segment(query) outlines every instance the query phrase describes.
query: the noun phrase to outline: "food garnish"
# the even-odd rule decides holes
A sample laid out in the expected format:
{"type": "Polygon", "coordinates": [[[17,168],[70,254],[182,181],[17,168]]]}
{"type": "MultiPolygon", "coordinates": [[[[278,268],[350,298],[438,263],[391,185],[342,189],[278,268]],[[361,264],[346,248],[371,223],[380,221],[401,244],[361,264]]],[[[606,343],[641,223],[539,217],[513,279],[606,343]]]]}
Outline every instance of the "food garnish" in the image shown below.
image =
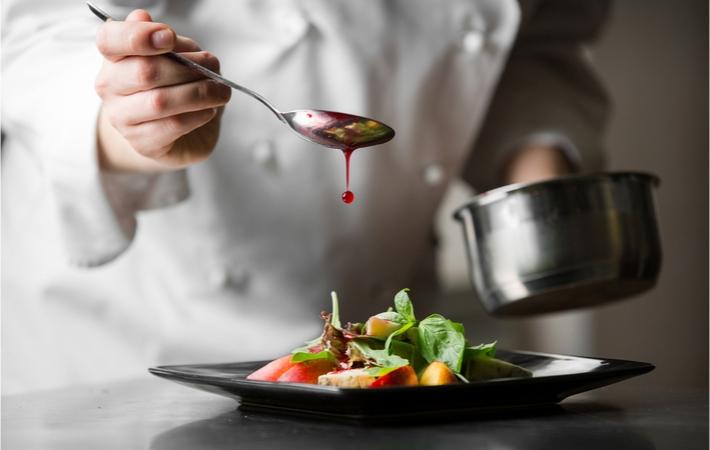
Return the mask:
{"type": "Polygon", "coordinates": [[[363,323],[341,323],[337,294],[332,293],[332,312],[322,312],[321,317],[324,321],[323,331],[319,337],[292,351],[292,355],[286,355],[271,362],[246,377],[250,380],[317,384],[349,388],[375,388],[397,386],[431,386],[473,382],[497,378],[532,377],[530,370],[495,358],[496,342],[473,346],[466,340],[463,325],[448,319],[439,314],[432,314],[421,320],[416,319],[408,288],[403,289],[394,296],[394,307],[373,316],[363,323]]]}

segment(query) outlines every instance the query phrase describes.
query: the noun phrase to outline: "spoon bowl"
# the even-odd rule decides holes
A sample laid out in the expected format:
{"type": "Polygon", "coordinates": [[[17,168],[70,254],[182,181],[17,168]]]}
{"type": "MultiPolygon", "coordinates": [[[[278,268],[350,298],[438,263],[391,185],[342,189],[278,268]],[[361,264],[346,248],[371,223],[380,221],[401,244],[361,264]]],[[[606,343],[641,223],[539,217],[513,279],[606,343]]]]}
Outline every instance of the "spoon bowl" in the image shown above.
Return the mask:
{"type": "Polygon", "coordinates": [[[391,140],[395,134],[394,130],[385,124],[376,120],[364,117],[343,113],[319,110],[296,110],[281,114],[290,127],[297,133],[306,139],[317,144],[327,147],[341,149],[353,149],[381,144],[391,140]]]}

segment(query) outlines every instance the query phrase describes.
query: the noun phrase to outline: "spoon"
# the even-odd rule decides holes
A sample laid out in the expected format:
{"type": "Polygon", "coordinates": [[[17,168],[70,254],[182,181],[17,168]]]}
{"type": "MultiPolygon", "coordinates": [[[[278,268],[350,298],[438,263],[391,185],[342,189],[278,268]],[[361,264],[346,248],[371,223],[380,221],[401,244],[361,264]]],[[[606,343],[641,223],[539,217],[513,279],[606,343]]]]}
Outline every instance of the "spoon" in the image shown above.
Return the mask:
{"type": "MultiPolygon", "coordinates": [[[[329,111],[304,109],[286,112],[282,112],[277,109],[261,95],[245,87],[235,83],[175,52],[170,52],[163,55],[198,72],[206,77],[253,97],[267,107],[282,122],[289,127],[299,135],[307,140],[326,147],[335,148],[350,152],[355,149],[384,143],[392,139],[395,133],[393,129],[383,123],[373,119],[349,114],[329,111]]],[[[87,5],[92,12],[103,21],[114,20],[110,15],[92,3],[87,0],[87,5]]]]}

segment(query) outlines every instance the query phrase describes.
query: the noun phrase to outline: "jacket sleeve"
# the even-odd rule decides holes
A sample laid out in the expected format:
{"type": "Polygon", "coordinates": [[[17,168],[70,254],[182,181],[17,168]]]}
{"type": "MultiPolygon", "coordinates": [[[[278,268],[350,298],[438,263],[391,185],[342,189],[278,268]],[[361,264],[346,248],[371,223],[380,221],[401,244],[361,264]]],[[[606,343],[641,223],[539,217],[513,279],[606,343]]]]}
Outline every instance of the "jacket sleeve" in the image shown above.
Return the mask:
{"type": "MultiPolygon", "coordinates": [[[[154,175],[113,174],[100,171],[98,166],[95,128],[100,101],[94,90],[94,79],[101,65],[101,57],[94,44],[95,33],[101,22],[88,11],[84,2],[60,0],[49,2],[37,0],[8,0],[3,3],[2,46],[3,104],[3,137],[10,141],[22,141],[22,148],[32,153],[37,169],[46,178],[45,188],[51,190],[59,217],[68,258],[72,263],[83,266],[95,266],[109,262],[118,256],[128,247],[136,232],[136,213],[141,210],[162,207],[179,202],[189,196],[185,171],[154,175]]],[[[127,8],[116,8],[116,15],[127,13],[127,8]]]]}
{"type": "Polygon", "coordinates": [[[462,176],[480,193],[504,184],[502,177],[504,166],[515,151],[528,144],[540,144],[553,146],[565,152],[576,172],[598,171],[603,167],[602,138],[610,108],[609,100],[605,90],[594,73],[586,46],[594,40],[607,16],[609,3],[605,0],[544,0],[537,3],[528,11],[524,11],[521,27],[489,108],[488,114],[462,176]]]}

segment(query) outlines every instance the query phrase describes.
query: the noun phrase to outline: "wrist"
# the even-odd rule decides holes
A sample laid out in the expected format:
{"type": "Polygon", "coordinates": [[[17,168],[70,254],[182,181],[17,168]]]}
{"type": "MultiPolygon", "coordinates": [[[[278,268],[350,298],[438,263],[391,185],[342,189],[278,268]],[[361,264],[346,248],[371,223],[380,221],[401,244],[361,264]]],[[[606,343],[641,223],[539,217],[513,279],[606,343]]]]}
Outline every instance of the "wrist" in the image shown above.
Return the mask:
{"type": "Polygon", "coordinates": [[[535,182],[568,174],[572,172],[573,166],[563,151],[557,148],[549,146],[532,145],[523,147],[515,153],[504,167],[503,178],[506,184],[535,182]]]}

